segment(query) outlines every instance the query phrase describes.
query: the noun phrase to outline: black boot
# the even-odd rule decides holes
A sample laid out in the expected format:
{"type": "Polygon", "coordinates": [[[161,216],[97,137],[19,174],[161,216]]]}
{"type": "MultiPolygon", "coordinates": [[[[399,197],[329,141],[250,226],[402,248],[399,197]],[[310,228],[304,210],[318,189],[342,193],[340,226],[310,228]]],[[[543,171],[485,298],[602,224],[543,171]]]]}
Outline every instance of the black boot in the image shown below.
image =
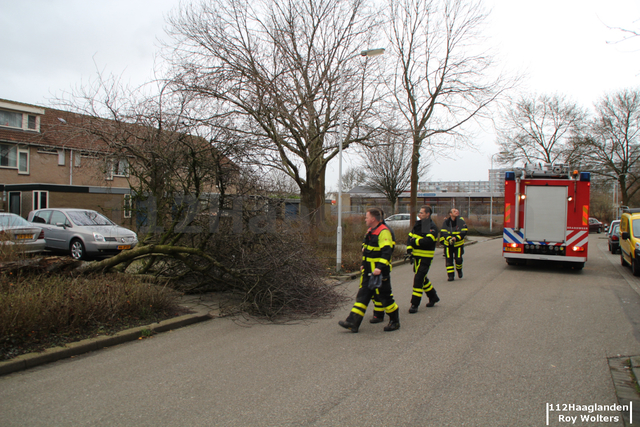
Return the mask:
{"type": "Polygon", "coordinates": [[[457,271],[458,273],[458,277],[461,278],[463,277],[463,274],[462,269],[458,269],[457,271]]]}
{"type": "Polygon", "coordinates": [[[436,303],[440,301],[440,299],[437,294],[436,290],[432,288],[430,291],[426,292],[428,299],[429,297],[429,301],[426,305],[426,307],[433,307],[436,303]]]}
{"type": "Polygon", "coordinates": [[[453,281],[454,279],[454,273],[449,273],[448,276],[448,281],[453,281]]]}
{"type": "Polygon", "coordinates": [[[379,323],[382,323],[384,320],[384,312],[383,310],[380,314],[376,313],[374,313],[374,316],[368,321],[373,324],[379,323]]]}
{"type": "Polygon", "coordinates": [[[396,310],[390,313],[389,312],[390,321],[388,325],[384,327],[384,331],[394,331],[399,329],[400,328],[399,315],[399,309],[396,309],[396,310]]]}
{"type": "Polygon", "coordinates": [[[345,321],[339,321],[339,325],[344,328],[347,329],[351,330],[353,333],[357,333],[358,331],[363,318],[361,316],[351,313],[347,318],[345,321]]]}
{"type": "Polygon", "coordinates": [[[417,305],[411,305],[410,310],[409,308],[409,313],[413,314],[414,313],[418,312],[418,310],[419,306],[417,305]]]}

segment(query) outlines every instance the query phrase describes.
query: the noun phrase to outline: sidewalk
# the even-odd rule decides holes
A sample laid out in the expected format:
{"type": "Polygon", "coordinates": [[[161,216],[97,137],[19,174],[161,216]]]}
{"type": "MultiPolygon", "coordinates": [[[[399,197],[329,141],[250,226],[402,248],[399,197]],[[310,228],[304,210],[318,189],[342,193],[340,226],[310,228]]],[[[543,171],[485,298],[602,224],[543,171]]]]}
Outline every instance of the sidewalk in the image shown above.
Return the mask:
{"type": "Polygon", "coordinates": [[[0,361],[0,376],[78,355],[150,336],[157,333],[169,331],[214,318],[220,315],[218,302],[209,294],[203,295],[182,295],[179,305],[189,309],[191,313],[151,324],[125,330],[112,335],[101,336],[67,344],[63,347],[56,347],[47,349],[42,352],[25,354],[6,361],[0,361]]]}

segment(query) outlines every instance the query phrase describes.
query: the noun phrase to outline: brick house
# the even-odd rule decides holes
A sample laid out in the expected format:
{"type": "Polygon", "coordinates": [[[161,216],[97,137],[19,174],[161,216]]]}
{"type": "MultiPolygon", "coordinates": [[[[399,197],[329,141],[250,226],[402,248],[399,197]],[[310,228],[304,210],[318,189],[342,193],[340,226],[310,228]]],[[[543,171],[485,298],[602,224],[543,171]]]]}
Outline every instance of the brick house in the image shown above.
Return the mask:
{"type": "Polygon", "coordinates": [[[69,123],[82,117],[73,113],[0,99],[0,189],[2,193],[0,209],[17,214],[25,218],[32,209],[66,207],[93,209],[102,213],[118,224],[130,227],[134,226],[129,207],[131,192],[128,180],[128,162],[114,158],[103,141],[77,132],[69,123]]]}

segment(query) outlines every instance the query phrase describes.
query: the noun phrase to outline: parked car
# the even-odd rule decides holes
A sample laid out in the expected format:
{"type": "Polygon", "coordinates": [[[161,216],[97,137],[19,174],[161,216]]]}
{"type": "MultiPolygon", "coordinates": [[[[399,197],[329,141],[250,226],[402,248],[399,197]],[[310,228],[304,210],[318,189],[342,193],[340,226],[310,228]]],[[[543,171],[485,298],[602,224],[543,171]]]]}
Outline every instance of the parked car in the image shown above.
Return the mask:
{"type": "Polygon", "coordinates": [[[11,213],[0,213],[0,244],[4,246],[15,245],[18,250],[27,253],[38,253],[44,250],[46,245],[42,228],[34,225],[18,215],[11,213]]]}
{"type": "Polygon", "coordinates": [[[43,228],[47,249],[69,252],[74,259],[86,259],[108,255],[114,255],[124,250],[135,248],[138,242],[137,235],[133,231],[117,225],[105,216],[93,210],[81,209],[63,209],[43,209],[29,212],[28,220],[43,228]]]}
{"type": "Polygon", "coordinates": [[[630,209],[623,212],[620,221],[620,249],[621,263],[623,266],[630,265],[633,273],[636,276],[640,276],[640,261],[638,258],[640,254],[640,212],[636,209],[630,209]]]}
{"type": "Polygon", "coordinates": [[[589,220],[589,232],[593,232],[602,233],[603,229],[604,229],[604,225],[598,220],[596,218],[590,217],[589,220]]]}
{"type": "MultiPolygon", "coordinates": [[[[398,214],[392,215],[388,217],[384,220],[387,225],[392,228],[410,228],[410,214],[398,214]]],[[[416,221],[420,218],[416,217],[416,221]]]]}
{"type": "Polygon", "coordinates": [[[608,238],[608,246],[611,253],[614,254],[620,249],[620,232],[619,234],[620,226],[620,220],[616,220],[612,221],[609,227],[608,238]]]}

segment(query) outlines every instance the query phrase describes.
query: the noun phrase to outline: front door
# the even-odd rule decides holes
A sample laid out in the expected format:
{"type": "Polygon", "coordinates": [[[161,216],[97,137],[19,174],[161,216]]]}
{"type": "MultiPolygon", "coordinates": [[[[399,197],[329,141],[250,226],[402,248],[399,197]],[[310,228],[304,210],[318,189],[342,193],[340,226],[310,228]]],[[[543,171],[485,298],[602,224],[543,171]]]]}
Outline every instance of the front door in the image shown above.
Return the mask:
{"type": "Polygon", "coordinates": [[[21,192],[9,192],[9,212],[20,216],[21,214],[21,192]]]}

